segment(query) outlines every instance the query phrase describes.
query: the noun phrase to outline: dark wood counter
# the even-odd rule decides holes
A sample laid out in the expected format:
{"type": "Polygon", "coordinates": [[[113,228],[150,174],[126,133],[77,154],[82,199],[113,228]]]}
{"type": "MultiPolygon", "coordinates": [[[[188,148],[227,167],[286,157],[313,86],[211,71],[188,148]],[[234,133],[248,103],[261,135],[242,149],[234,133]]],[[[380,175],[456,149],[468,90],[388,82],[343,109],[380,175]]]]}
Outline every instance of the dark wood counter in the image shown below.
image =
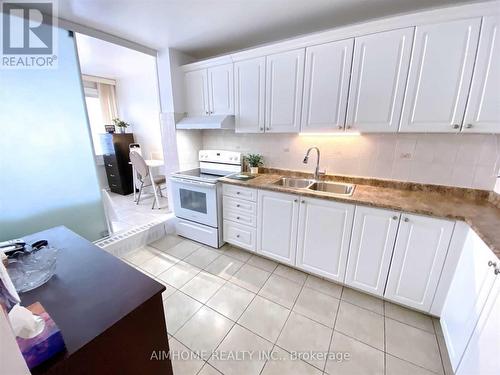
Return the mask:
{"type": "Polygon", "coordinates": [[[150,278],[66,228],[61,226],[24,237],[29,243],[42,239],[48,240],[49,244],[59,249],[56,273],[47,283],[40,287],[20,295],[23,306],[39,301],[61,330],[68,351],[36,369],[32,373],[103,374],[172,374],[171,362],[167,359],[159,360],[150,360],[153,351],[168,353],[168,341],[161,294],[166,289],[163,285],[150,278]]]}

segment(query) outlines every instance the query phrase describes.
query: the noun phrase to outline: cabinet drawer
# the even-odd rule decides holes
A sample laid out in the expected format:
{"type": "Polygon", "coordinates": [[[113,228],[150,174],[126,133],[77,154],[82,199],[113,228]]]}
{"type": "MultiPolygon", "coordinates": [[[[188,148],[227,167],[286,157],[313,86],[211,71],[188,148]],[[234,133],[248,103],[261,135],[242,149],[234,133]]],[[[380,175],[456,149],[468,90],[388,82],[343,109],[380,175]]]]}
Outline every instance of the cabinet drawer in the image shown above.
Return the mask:
{"type": "Polygon", "coordinates": [[[243,199],[248,200],[254,202],[256,202],[257,198],[257,190],[252,188],[247,188],[239,186],[224,184],[223,185],[223,194],[227,196],[243,199]]]}
{"type": "Polygon", "coordinates": [[[251,226],[256,228],[256,215],[250,215],[235,211],[224,208],[223,212],[223,216],[224,220],[229,220],[238,223],[251,226]]]}
{"type": "Polygon", "coordinates": [[[223,220],[223,237],[224,241],[239,247],[252,251],[256,251],[256,229],[248,226],[239,224],[228,220],[223,220]]]}
{"type": "Polygon", "coordinates": [[[224,196],[223,199],[223,206],[224,210],[229,210],[238,213],[255,216],[256,214],[256,203],[224,196]]]}

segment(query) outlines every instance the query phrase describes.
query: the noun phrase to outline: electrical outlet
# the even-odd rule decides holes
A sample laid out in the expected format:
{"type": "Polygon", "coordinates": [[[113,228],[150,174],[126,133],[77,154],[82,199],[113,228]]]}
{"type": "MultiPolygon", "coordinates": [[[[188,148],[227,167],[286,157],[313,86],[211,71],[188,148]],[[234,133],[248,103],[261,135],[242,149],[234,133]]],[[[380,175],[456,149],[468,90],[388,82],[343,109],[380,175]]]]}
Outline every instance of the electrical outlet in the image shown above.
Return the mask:
{"type": "Polygon", "coordinates": [[[411,153],[401,153],[400,155],[400,159],[411,159],[412,155],[411,153]]]}

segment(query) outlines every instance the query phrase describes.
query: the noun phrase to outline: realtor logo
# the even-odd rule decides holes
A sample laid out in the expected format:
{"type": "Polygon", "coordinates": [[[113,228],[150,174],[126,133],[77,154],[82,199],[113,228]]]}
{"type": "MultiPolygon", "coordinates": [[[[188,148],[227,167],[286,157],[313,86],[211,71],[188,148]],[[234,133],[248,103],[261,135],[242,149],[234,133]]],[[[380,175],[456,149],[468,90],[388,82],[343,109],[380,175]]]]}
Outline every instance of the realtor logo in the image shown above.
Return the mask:
{"type": "Polygon", "coordinates": [[[55,52],[55,40],[56,28],[54,24],[55,19],[54,12],[54,1],[43,1],[31,0],[29,1],[18,1],[2,2],[2,62],[1,66],[4,68],[53,68],[57,59],[55,52]]]}

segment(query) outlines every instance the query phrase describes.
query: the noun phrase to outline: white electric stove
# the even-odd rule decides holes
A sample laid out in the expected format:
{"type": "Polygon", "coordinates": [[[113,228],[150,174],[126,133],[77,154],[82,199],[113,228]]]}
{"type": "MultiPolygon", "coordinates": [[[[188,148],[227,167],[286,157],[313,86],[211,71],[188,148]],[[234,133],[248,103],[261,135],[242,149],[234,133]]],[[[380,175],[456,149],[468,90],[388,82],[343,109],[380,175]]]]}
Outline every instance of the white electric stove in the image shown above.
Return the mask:
{"type": "Polygon", "coordinates": [[[178,235],[218,248],[223,245],[222,234],[222,200],[221,187],[217,180],[221,177],[240,172],[242,168],[242,160],[241,153],[221,150],[200,150],[199,155],[199,161],[200,167],[195,169],[177,172],[171,175],[170,180],[174,206],[174,212],[177,218],[176,223],[176,230],[178,235]]]}

